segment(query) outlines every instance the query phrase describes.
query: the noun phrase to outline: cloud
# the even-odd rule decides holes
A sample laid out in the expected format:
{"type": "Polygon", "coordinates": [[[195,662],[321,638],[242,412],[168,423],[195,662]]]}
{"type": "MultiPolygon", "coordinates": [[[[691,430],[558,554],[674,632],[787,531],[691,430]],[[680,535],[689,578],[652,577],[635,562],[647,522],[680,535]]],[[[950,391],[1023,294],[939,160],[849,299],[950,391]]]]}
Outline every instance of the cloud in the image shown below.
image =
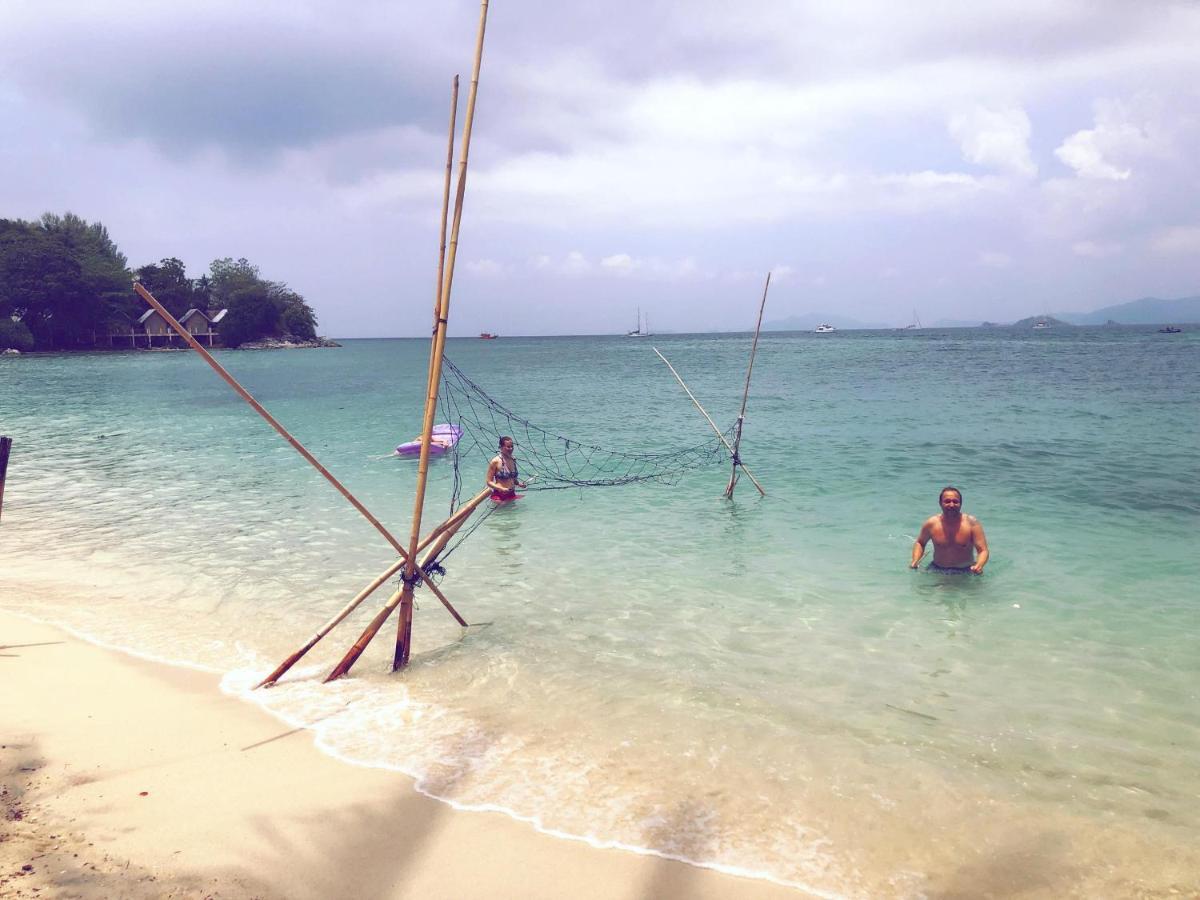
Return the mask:
{"type": "Polygon", "coordinates": [[[486,278],[495,278],[506,274],[508,270],[506,266],[493,260],[485,258],[473,261],[467,263],[466,268],[469,272],[475,275],[486,278]]]}
{"type": "Polygon", "coordinates": [[[1173,141],[1164,120],[1162,106],[1155,96],[1144,94],[1136,99],[1137,110],[1122,101],[1109,99],[1096,101],[1094,108],[1094,128],[1077,131],[1068,137],[1054,152],[1056,157],[1075,172],[1078,177],[1086,179],[1124,181],[1134,174],[1131,164],[1136,161],[1169,156],[1173,153],[1173,141]]]}
{"type": "Polygon", "coordinates": [[[633,259],[627,254],[622,253],[602,258],[600,263],[603,268],[620,274],[629,274],[634,270],[635,266],[633,259]]]}
{"type": "Polygon", "coordinates": [[[1089,240],[1075,241],[1071,246],[1072,251],[1075,255],[1087,258],[1100,259],[1112,256],[1121,252],[1123,246],[1117,242],[1100,242],[1089,240]]]}
{"type": "Polygon", "coordinates": [[[1008,254],[996,251],[981,251],[978,257],[978,261],[980,265],[988,268],[999,269],[1009,268],[1013,262],[1012,257],[1008,254]]]}
{"type": "Polygon", "coordinates": [[[1153,252],[1161,256],[1189,256],[1194,257],[1200,254],[1200,226],[1174,226],[1157,231],[1152,237],[1150,242],[1153,252]]]}
{"type": "Polygon", "coordinates": [[[1079,177],[1102,180],[1124,180],[1129,178],[1133,172],[1129,169],[1120,169],[1105,160],[1099,144],[1099,136],[1096,130],[1086,130],[1075,133],[1054,151],[1055,155],[1065,164],[1074,170],[1079,177]]]}
{"type": "Polygon", "coordinates": [[[1036,176],[1038,170],[1032,158],[1029,144],[1033,127],[1026,112],[1019,108],[993,109],[977,106],[972,110],[953,115],[947,125],[950,134],[959,144],[964,158],[973,163],[1028,178],[1036,176]]]}

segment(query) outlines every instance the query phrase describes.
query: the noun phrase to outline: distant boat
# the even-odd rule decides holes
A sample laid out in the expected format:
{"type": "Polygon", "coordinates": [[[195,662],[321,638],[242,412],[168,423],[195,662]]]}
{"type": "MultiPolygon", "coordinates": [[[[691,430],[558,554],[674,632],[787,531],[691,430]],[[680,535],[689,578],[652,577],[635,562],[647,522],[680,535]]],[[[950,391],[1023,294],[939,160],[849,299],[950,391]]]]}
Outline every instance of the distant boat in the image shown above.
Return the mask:
{"type": "MultiPolygon", "coordinates": [[[[461,427],[455,424],[442,423],[433,426],[431,435],[430,454],[434,456],[443,454],[455,447],[463,432],[461,427]]],[[[395,454],[401,456],[419,456],[421,448],[421,438],[417,437],[396,447],[395,454]]]]}
{"type": "Polygon", "coordinates": [[[1049,327],[1048,323],[1044,322],[1038,322],[1032,325],[1032,329],[1044,329],[1049,327]]]}
{"type": "Polygon", "coordinates": [[[899,330],[910,330],[923,328],[916,311],[914,307],[913,314],[913,322],[900,328],[899,330]]]}
{"type": "Polygon", "coordinates": [[[1182,329],[1178,327],[1169,325],[1158,329],[1158,333],[1170,334],[1181,333],[1182,329]]]}
{"type": "Polygon", "coordinates": [[[637,327],[633,330],[626,333],[627,337],[640,337],[651,336],[648,327],[648,315],[644,320],[638,307],[638,316],[637,327]]]}
{"type": "Polygon", "coordinates": [[[814,329],[814,333],[821,334],[833,333],[836,332],[836,327],[826,323],[821,323],[814,329]]]}
{"type": "Polygon", "coordinates": [[[499,337],[499,335],[491,333],[485,332],[479,334],[479,339],[490,340],[495,339],[499,337]]]}

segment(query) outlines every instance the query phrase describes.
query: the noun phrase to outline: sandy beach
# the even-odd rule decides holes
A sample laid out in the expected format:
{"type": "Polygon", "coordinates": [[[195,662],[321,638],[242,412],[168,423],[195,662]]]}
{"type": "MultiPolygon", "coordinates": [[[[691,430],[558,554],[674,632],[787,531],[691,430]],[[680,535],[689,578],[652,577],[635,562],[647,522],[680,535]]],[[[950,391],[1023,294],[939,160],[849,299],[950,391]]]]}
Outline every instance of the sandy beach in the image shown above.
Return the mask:
{"type": "Polygon", "coordinates": [[[497,897],[617,897],[762,898],[802,896],[788,888],[666,860],[549,837],[501,814],[463,813],[416,793],[410,780],[394,772],[350,766],[318,752],[306,731],[289,729],[259,710],[222,694],[213,675],[143,661],[88,644],[57,629],[0,612],[0,661],[4,674],[0,708],[4,830],[0,848],[0,895],[7,897],[497,897]]]}

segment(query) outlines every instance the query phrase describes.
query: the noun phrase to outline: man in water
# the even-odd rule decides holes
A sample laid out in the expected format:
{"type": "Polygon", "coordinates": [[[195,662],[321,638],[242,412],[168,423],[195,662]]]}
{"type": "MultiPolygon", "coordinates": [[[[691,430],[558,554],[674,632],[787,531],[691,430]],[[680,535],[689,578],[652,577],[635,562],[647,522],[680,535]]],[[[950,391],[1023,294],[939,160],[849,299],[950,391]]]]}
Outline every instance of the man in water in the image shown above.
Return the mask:
{"type": "Polygon", "coordinates": [[[917,569],[924,552],[927,542],[932,539],[934,546],[934,557],[927,570],[937,572],[968,574],[981,574],[989,558],[989,552],[983,527],[975,517],[961,514],[962,494],[957,488],[948,486],[938,495],[942,514],[930,517],[922,526],[913,547],[910,568],[917,569]]]}

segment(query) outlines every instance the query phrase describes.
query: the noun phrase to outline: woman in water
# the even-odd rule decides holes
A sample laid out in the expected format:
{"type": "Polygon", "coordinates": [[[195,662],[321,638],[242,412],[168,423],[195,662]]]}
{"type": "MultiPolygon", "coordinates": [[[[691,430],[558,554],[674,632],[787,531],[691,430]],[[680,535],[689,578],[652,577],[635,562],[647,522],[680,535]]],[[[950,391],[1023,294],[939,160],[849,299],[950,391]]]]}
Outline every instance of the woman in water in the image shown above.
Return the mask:
{"type": "Polygon", "coordinates": [[[491,500],[498,502],[505,502],[517,499],[516,487],[525,488],[527,483],[519,480],[517,465],[513,456],[514,442],[510,436],[502,436],[499,440],[499,454],[491,460],[488,469],[486,483],[492,490],[491,500]]]}

